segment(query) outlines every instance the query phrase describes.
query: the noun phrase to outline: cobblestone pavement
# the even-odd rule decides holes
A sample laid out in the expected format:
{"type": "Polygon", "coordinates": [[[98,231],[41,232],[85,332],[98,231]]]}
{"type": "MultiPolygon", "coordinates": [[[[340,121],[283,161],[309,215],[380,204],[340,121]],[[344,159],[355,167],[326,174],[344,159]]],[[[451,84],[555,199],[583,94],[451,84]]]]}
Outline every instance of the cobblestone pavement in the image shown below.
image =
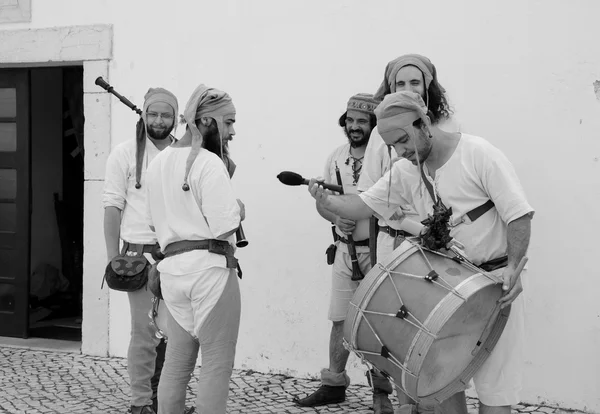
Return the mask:
{"type": "MultiPolygon", "coordinates": [[[[63,413],[126,413],[128,409],[128,379],[125,360],[121,358],[101,358],[68,353],[39,351],[15,348],[0,347],[0,413],[14,414],[63,413]]],[[[370,389],[364,386],[351,386],[347,393],[347,400],[342,404],[316,408],[297,408],[292,401],[295,396],[304,396],[318,387],[319,381],[294,378],[278,375],[236,370],[232,376],[227,414],[247,413],[276,414],[299,413],[372,413],[370,389]]],[[[517,405],[513,412],[533,414],[556,414],[572,411],[543,406],[517,405]]],[[[188,406],[192,406],[195,398],[196,380],[192,379],[188,391],[188,406]]],[[[476,412],[477,400],[469,398],[469,412],[476,412]]]]}

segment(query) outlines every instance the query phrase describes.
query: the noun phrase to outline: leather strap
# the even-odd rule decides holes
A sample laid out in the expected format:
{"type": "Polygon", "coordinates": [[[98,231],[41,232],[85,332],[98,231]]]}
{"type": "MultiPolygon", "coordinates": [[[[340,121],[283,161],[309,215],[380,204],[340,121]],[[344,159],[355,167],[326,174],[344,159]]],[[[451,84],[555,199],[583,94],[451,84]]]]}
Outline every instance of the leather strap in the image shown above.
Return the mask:
{"type": "Polygon", "coordinates": [[[480,268],[486,271],[490,272],[499,268],[506,267],[508,264],[508,256],[503,256],[498,258],[490,260],[486,262],[479,265],[480,268]]]}
{"type": "MultiPolygon", "coordinates": [[[[476,220],[488,211],[495,206],[492,200],[488,200],[488,201],[466,213],[472,223],[476,220]]],[[[434,203],[436,199],[434,192],[433,187],[429,180],[426,176],[424,172],[423,168],[421,168],[421,173],[422,179],[434,203]]],[[[444,204],[438,194],[437,200],[443,205],[444,204]]]]}
{"type": "Polygon", "coordinates": [[[165,247],[164,252],[165,257],[169,257],[194,250],[208,250],[212,253],[226,256],[227,268],[238,268],[238,260],[233,256],[234,251],[232,246],[226,240],[210,239],[205,239],[203,240],[185,240],[172,243],[165,247]]]}
{"type": "Polygon", "coordinates": [[[475,208],[466,214],[473,223],[476,220],[488,211],[495,206],[495,205],[492,200],[488,200],[487,202],[475,208]]]}
{"type": "Polygon", "coordinates": [[[209,239],[205,239],[203,240],[196,240],[194,241],[190,240],[186,240],[174,242],[166,246],[163,252],[165,257],[169,257],[186,252],[196,250],[208,250],[209,246],[209,239]]]}
{"type": "Polygon", "coordinates": [[[141,251],[144,253],[152,253],[156,245],[154,244],[140,244],[128,243],[128,247],[126,251],[138,252],[138,250],[141,246],[141,251]]]}
{"type": "MultiPolygon", "coordinates": [[[[353,242],[355,246],[369,246],[369,239],[363,239],[365,240],[355,241],[353,242]]],[[[342,237],[338,237],[339,238],[337,239],[343,243],[348,244],[350,243],[348,239],[342,237]]]]}
{"type": "Polygon", "coordinates": [[[369,246],[370,258],[371,266],[374,267],[377,262],[377,237],[379,230],[378,220],[375,216],[371,216],[369,224],[370,228],[369,229],[369,246]]]}
{"type": "Polygon", "coordinates": [[[390,227],[388,226],[382,226],[384,227],[379,227],[379,231],[388,234],[393,237],[412,237],[412,234],[409,233],[402,230],[398,230],[390,227]]]}

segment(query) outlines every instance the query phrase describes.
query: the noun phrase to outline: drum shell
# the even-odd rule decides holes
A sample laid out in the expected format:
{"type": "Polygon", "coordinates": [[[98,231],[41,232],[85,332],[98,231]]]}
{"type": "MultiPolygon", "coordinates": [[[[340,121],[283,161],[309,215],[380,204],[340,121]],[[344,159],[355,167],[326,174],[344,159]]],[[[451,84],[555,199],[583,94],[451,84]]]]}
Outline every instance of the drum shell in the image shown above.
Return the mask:
{"type": "Polygon", "coordinates": [[[499,338],[509,314],[509,307],[498,313],[497,301],[503,293],[498,281],[473,266],[466,266],[442,255],[420,249],[416,244],[405,242],[396,249],[386,261],[377,265],[367,274],[352,298],[350,307],[344,326],[344,338],[350,349],[386,374],[412,398],[416,401],[438,403],[455,393],[465,389],[470,379],[485,360],[499,338]],[[429,263],[439,275],[438,283],[448,283],[449,290],[422,278],[430,272],[429,263]],[[404,370],[380,355],[371,355],[381,351],[380,340],[399,365],[405,365],[404,370]],[[399,297],[418,322],[409,317],[405,320],[395,317],[401,306],[399,297]],[[364,311],[386,314],[364,314],[364,311]],[[410,325],[406,320],[414,322],[417,326],[410,325]],[[390,279],[387,269],[392,271],[390,279]],[[408,273],[403,275],[395,272],[408,273]]]}

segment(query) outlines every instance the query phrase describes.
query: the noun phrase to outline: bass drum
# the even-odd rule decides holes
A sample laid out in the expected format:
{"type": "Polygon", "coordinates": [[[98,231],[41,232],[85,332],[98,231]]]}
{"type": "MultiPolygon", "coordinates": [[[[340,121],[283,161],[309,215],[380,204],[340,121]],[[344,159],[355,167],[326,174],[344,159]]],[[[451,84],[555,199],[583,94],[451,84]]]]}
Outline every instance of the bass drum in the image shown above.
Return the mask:
{"type": "Polygon", "coordinates": [[[439,403],[459,391],[466,389],[468,382],[487,358],[500,337],[509,316],[510,306],[500,311],[496,301],[503,295],[499,279],[466,261],[425,249],[415,242],[407,240],[396,249],[387,260],[374,266],[361,282],[353,297],[344,326],[344,339],[346,347],[355,353],[365,362],[378,368],[418,403],[439,403]]]}

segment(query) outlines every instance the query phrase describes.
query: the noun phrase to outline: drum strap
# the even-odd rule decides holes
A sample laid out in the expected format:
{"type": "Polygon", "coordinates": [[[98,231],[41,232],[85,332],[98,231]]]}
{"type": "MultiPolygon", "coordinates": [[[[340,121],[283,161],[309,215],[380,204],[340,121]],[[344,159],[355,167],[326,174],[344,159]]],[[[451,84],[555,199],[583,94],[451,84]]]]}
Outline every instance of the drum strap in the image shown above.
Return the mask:
{"type": "MultiPolygon", "coordinates": [[[[488,200],[488,201],[466,213],[467,216],[471,222],[477,221],[476,220],[488,211],[495,206],[492,200],[488,200]]],[[[434,190],[432,184],[426,176],[424,172],[423,168],[421,168],[421,173],[422,179],[433,201],[436,202],[436,200],[443,205],[444,204],[439,196],[434,194],[434,190]]]]}
{"type": "Polygon", "coordinates": [[[487,261],[489,262],[482,263],[479,267],[484,270],[488,272],[494,271],[495,270],[499,268],[506,267],[508,264],[508,256],[503,256],[498,258],[487,261]]]}

